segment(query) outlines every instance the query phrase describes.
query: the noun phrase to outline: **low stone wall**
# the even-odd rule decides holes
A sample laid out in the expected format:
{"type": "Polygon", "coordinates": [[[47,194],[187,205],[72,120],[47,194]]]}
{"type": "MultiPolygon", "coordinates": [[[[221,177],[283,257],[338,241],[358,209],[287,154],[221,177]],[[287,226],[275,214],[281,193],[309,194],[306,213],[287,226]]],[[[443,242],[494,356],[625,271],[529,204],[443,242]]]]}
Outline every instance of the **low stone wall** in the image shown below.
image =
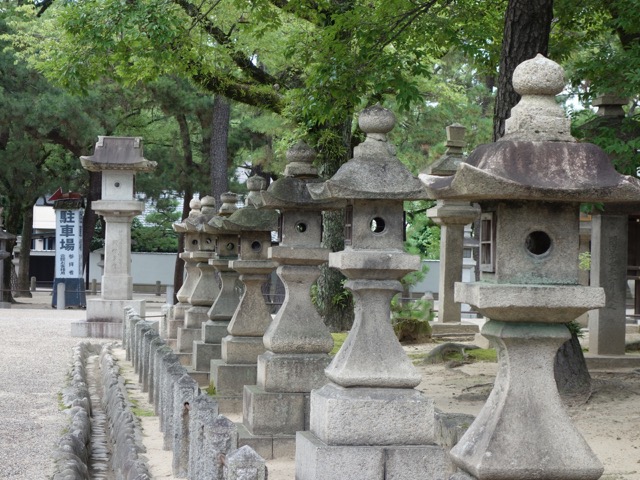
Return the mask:
{"type": "Polygon", "coordinates": [[[123,344],[126,350],[126,356],[132,363],[143,392],[147,392],[149,400],[159,418],[164,449],[173,452],[172,470],[174,476],[194,480],[265,480],[267,475],[266,463],[254,450],[246,446],[238,449],[238,433],[236,425],[224,416],[218,414],[218,405],[214,399],[201,391],[173,351],[158,334],[159,322],[144,321],[132,308],[125,311],[123,344]]]}
{"type": "Polygon", "coordinates": [[[139,480],[151,479],[146,462],[137,455],[145,451],[141,438],[142,438],[138,419],[133,413],[127,398],[126,388],[118,366],[112,355],[111,346],[107,345],[102,348],[100,356],[100,362],[103,391],[102,404],[108,419],[110,430],[110,437],[112,448],[112,464],[116,480],[134,479],[139,480]]]}
{"type": "Polygon", "coordinates": [[[88,470],[89,450],[89,445],[91,433],[91,424],[90,420],[91,408],[85,365],[86,358],[92,352],[94,347],[88,343],[84,342],[73,348],[69,385],[63,389],[61,403],[65,406],[70,417],[68,432],[61,437],[55,455],[55,464],[53,480],[86,480],[90,479],[88,470]]]}

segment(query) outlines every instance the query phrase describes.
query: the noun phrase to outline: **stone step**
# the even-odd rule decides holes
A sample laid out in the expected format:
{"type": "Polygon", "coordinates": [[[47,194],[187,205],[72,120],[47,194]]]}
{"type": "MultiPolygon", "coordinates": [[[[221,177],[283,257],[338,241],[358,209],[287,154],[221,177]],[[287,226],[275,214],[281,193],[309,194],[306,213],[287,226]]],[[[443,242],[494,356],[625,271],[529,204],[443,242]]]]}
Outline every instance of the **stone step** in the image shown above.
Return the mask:
{"type": "Polygon", "coordinates": [[[589,370],[604,370],[621,368],[640,368],[640,355],[635,354],[619,355],[594,355],[586,353],[585,356],[586,363],[589,370]]]}
{"type": "Polygon", "coordinates": [[[210,383],[210,376],[208,371],[200,371],[192,370],[191,368],[187,368],[187,373],[199,384],[200,388],[205,389],[209,387],[210,383]]]}
{"type": "Polygon", "coordinates": [[[295,458],[295,435],[254,435],[247,429],[243,423],[236,423],[238,430],[238,447],[247,445],[254,449],[260,456],[267,460],[279,458],[295,458]]]}

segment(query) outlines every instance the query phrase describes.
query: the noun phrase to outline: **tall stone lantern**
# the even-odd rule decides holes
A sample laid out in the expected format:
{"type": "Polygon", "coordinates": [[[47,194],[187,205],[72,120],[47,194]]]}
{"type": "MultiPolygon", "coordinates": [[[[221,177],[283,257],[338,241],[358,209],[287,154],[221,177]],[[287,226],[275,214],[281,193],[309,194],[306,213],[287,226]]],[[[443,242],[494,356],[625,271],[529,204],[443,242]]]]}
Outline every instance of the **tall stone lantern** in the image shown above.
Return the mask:
{"type": "Polygon", "coordinates": [[[319,266],[328,261],[329,250],[321,247],[322,237],[322,211],[335,209],[341,206],[338,202],[313,200],[306,188],[308,184],[322,182],[312,164],[316,153],[303,141],[287,151],[287,164],[283,176],[274,182],[263,192],[259,207],[280,210],[279,245],[268,248],[268,257],[278,263],[277,272],[285,287],[285,300],[263,337],[266,352],[258,357],[257,384],[244,387],[243,422],[251,434],[272,440],[274,457],[280,452],[292,451],[296,432],[304,430],[309,421],[308,396],[312,389],[322,387],[326,382],[324,371],[331,359],[328,354],[333,346],[332,336],[311,301],[311,287],[320,274],[319,266]]]}
{"type": "MultiPolygon", "coordinates": [[[[277,229],[278,212],[269,210],[257,210],[251,198],[259,196],[266,186],[266,179],[254,175],[247,180],[248,194],[244,207],[228,217],[215,217],[211,223],[218,228],[239,233],[238,258],[229,261],[229,267],[239,273],[239,278],[244,284],[244,292],[227,328],[228,334],[221,342],[221,359],[211,360],[210,376],[215,386],[220,409],[224,413],[241,412],[244,385],[252,385],[256,383],[258,355],[264,353],[265,349],[262,338],[272,320],[271,315],[262,295],[262,286],[266,281],[268,276],[276,267],[275,263],[267,258],[268,249],[271,245],[271,232],[277,229]]],[[[221,247],[218,251],[218,255],[224,255],[223,248],[228,245],[221,245],[220,236],[218,243],[221,247]]]]}
{"type": "Polygon", "coordinates": [[[215,199],[211,196],[206,196],[200,200],[200,213],[194,216],[190,215],[183,223],[186,229],[185,245],[189,241],[191,245],[190,251],[186,254],[188,263],[195,267],[195,281],[186,301],[192,306],[185,311],[183,327],[178,329],[177,336],[177,347],[179,352],[193,352],[193,342],[199,340],[201,335],[202,324],[208,320],[207,314],[219,292],[218,286],[215,277],[215,269],[207,262],[215,255],[215,237],[205,232],[202,226],[208,223],[216,213],[215,206],[215,199]]]}
{"type": "Polygon", "coordinates": [[[603,468],[564,410],[554,381],[553,368],[555,352],[571,336],[565,325],[586,311],[605,305],[602,288],[581,286],[578,281],[579,207],[581,202],[627,202],[640,200],[640,183],[636,179],[619,175],[613,168],[607,155],[595,145],[577,142],[570,136],[570,124],[554,97],[564,89],[564,72],[558,64],[540,55],[517,66],[513,76],[513,86],[522,98],[507,121],[505,136],[498,142],[478,147],[452,177],[420,176],[430,194],[437,198],[479,202],[482,210],[480,248],[481,281],[469,284],[456,283],[455,300],[470,304],[489,319],[481,333],[493,340],[498,349],[499,369],[493,390],[481,412],[451,453],[454,463],[472,477],[480,480],[507,479],[596,480],[602,475],[603,468]]]}
{"type": "Polygon", "coordinates": [[[414,388],[421,382],[421,376],[405,353],[394,333],[390,320],[391,298],[402,290],[400,278],[420,268],[420,257],[403,252],[404,221],[403,201],[426,198],[422,185],[395,156],[395,149],[386,138],[396,122],[393,113],[375,105],[360,113],[359,126],[366,134],[366,140],[354,149],[354,157],[342,166],[332,178],[323,183],[309,184],[307,188],[315,200],[339,200],[346,204],[345,250],[329,254],[329,266],[340,269],[348,279],[346,286],[353,293],[355,305],[355,321],[344,344],[325,371],[329,383],[311,393],[310,431],[296,433],[296,479],[301,480],[316,480],[328,478],[370,479],[387,478],[432,478],[427,474],[444,470],[444,451],[434,444],[434,416],[433,401],[414,388]]]}
{"type": "Polygon", "coordinates": [[[99,136],[95,146],[94,155],[80,157],[82,166],[87,170],[102,173],[102,198],[92,203],[93,210],[105,219],[105,248],[104,271],[101,283],[101,298],[87,300],[87,329],[77,328],[78,324],[72,325],[72,334],[79,336],[96,336],[121,337],[124,306],[130,306],[144,316],[144,300],[133,300],[133,289],[131,273],[131,223],[134,217],[143,212],[144,203],[134,199],[134,181],[136,173],[153,171],[157,164],[144,158],[141,137],[121,137],[99,136]]]}
{"type": "Polygon", "coordinates": [[[185,321],[185,312],[191,308],[189,300],[199,278],[199,272],[196,266],[197,260],[191,257],[190,254],[198,249],[199,241],[198,236],[194,230],[190,231],[186,223],[189,218],[195,218],[201,215],[201,203],[199,199],[192,199],[189,204],[190,210],[188,216],[180,222],[173,223],[172,227],[175,232],[184,235],[184,251],[179,253],[179,256],[184,262],[185,277],[181,287],[176,294],[178,303],[172,306],[168,327],[167,338],[177,341],[177,335],[178,329],[184,327],[185,321]]]}

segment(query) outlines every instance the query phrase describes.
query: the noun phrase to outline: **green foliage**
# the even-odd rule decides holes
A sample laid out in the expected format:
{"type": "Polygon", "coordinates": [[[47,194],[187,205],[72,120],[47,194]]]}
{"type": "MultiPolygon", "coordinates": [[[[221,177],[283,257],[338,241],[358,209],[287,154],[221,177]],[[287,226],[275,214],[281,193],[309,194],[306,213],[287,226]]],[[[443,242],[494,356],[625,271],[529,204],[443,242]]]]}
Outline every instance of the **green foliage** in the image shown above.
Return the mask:
{"type": "Polygon", "coordinates": [[[332,335],[334,341],[334,345],[333,348],[329,354],[331,356],[335,356],[342,346],[348,334],[348,332],[335,332],[330,334],[332,335]]]}
{"type": "Polygon", "coordinates": [[[590,251],[586,251],[579,254],[579,269],[585,271],[587,271],[591,269],[591,253],[590,251]]]}
{"type": "Polygon", "coordinates": [[[582,325],[580,325],[577,321],[573,321],[566,324],[566,325],[572,335],[576,335],[579,338],[585,337],[582,329],[582,325]]]}
{"type": "Polygon", "coordinates": [[[400,294],[392,298],[391,307],[391,320],[394,331],[400,341],[428,341],[431,337],[431,327],[429,322],[433,319],[432,303],[425,300],[404,300],[399,298],[400,294]]]}
{"type": "Polygon", "coordinates": [[[217,393],[215,385],[212,380],[209,384],[209,385],[205,391],[209,396],[216,396],[217,393]]]}
{"type": "Polygon", "coordinates": [[[172,253],[177,252],[178,245],[177,236],[172,227],[172,224],[179,220],[181,215],[176,209],[178,202],[175,198],[163,197],[155,201],[154,211],[145,217],[145,221],[148,225],[143,225],[141,221],[137,218],[133,218],[131,235],[132,239],[132,251],[137,252],[161,252],[172,253]]]}
{"type": "Polygon", "coordinates": [[[426,211],[430,208],[435,205],[435,201],[422,201],[405,202],[406,222],[407,222],[405,248],[410,253],[419,254],[422,258],[433,259],[439,259],[440,255],[440,228],[426,215],[426,211]]]}

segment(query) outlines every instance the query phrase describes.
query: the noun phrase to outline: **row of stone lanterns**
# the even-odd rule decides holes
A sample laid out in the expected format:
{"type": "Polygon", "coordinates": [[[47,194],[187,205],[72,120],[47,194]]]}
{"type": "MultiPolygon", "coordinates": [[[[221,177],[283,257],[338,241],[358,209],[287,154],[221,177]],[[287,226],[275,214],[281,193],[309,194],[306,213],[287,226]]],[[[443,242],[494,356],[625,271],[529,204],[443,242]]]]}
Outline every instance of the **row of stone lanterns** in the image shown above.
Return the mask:
{"type": "Polygon", "coordinates": [[[580,202],[636,202],[640,197],[640,182],[616,173],[605,153],[593,144],[576,143],[569,133],[569,123],[553,97],[565,86],[560,66],[540,56],[519,66],[513,76],[514,88],[523,96],[506,125],[506,136],[498,142],[479,147],[445,177],[433,172],[414,178],[398,160],[387,136],[396,122],[392,113],[376,105],[361,112],[359,124],[368,137],[330,180],[319,182],[311,166],[312,154],[301,145],[292,151],[285,176],[266,191],[262,179],[251,178],[246,207],[226,217],[193,204],[194,218],[184,222],[185,233],[216,246],[193,249],[183,259],[216,267],[221,274],[227,268],[239,273],[246,289],[229,322],[216,318],[218,302],[226,287],[204,317],[201,309],[184,308],[186,323],[189,312],[219,334],[224,327],[229,334],[220,339],[220,358],[211,360],[211,373],[223,411],[242,402],[244,426],[253,437],[271,437],[271,453],[277,437],[296,433],[296,476],[297,480],[411,478],[445,478],[445,451],[435,443],[433,402],[415,388],[422,380],[396,338],[390,324],[390,299],[401,290],[399,279],[420,267],[419,257],[403,252],[403,200],[435,198],[440,202],[433,213],[437,218],[470,219],[473,201],[481,205],[481,281],[470,284],[456,283],[455,301],[468,303],[489,319],[482,331],[498,348],[499,370],[493,391],[480,414],[450,454],[460,471],[451,478],[489,480],[500,478],[521,479],[596,480],[604,468],[569,419],[559,399],[552,372],[553,355],[570,334],[564,325],[585,311],[605,305],[603,289],[579,285],[577,267],[579,227],[578,215],[580,202]],[[345,207],[345,250],[328,254],[329,266],[342,270],[355,299],[355,323],[344,344],[329,364],[327,355],[332,341],[308,301],[308,290],[327,254],[319,245],[320,210],[345,207]],[[259,286],[276,266],[288,293],[281,311],[272,322],[259,286]],[[269,247],[277,216],[274,209],[281,210],[281,245],[269,247]]]}

